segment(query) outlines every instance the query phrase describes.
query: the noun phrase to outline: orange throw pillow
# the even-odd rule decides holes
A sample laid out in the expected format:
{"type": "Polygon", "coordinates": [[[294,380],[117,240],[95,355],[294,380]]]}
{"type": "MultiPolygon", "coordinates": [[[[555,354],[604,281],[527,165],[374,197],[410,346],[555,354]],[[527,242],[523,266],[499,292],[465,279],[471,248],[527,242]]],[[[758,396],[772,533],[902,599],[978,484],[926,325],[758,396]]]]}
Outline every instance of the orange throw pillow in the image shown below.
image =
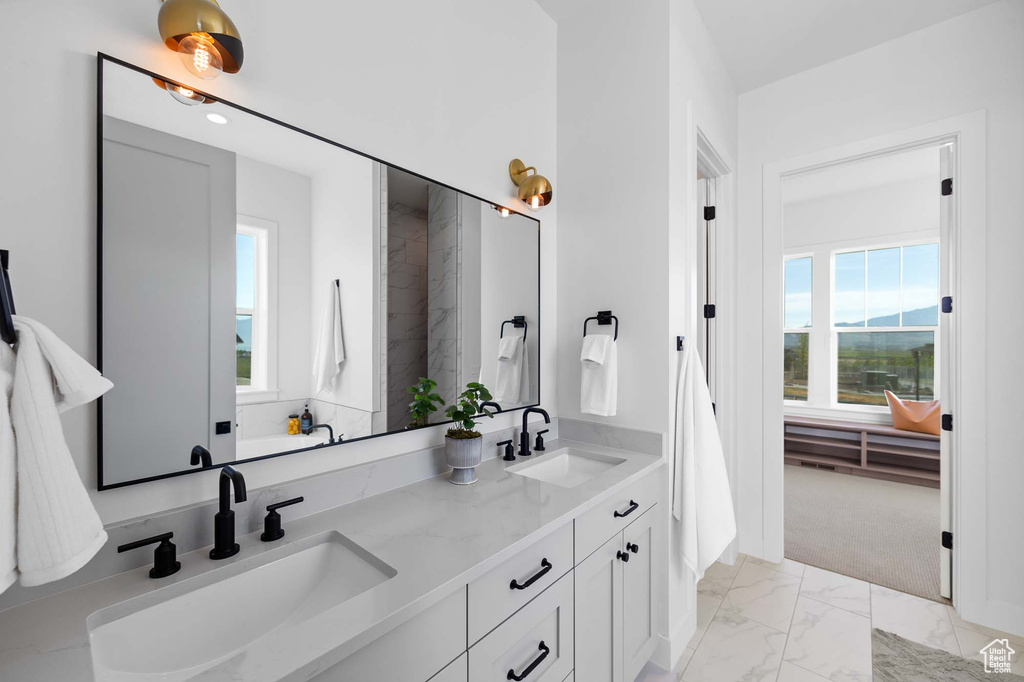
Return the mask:
{"type": "Polygon", "coordinates": [[[940,435],[940,405],[938,400],[926,401],[904,401],[886,389],[885,394],[891,413],[893,424],[896,429],[912,431],[936,435],[940,435]]]}

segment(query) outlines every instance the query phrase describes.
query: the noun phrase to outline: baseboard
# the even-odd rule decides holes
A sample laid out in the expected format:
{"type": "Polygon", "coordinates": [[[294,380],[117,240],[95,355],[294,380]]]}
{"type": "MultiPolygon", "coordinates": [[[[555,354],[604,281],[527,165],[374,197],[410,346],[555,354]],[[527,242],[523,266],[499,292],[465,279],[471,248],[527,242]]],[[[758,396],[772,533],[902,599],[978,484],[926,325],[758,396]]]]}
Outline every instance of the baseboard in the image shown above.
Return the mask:
{"type": "Polygon", "coordinates": [[[659,632],[657,647],[651,659],[655,664],[667,671],[675,671],[676,665],[684,654],[685,650],[696,630],[696,608],[692,608],[687,614],[672,630],[668,635],[659,632]]]}

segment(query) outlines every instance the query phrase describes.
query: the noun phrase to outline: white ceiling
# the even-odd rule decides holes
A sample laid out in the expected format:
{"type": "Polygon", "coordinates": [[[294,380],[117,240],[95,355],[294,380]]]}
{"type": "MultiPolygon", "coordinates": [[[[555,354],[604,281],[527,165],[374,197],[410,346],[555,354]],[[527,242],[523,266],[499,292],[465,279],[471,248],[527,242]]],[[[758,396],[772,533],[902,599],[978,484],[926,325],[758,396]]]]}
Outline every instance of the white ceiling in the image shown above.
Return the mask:
{"type": "Polygon", "coordinates": [[[826,196],[855,192],[873,187],[926,180],[934,182],[937,196],[940,181],[939,147],[926,147],[845,163],[785,179],[783,190],[783,200],[786,205],[820,198],[826,196]]]}
{"type": "MultiPolygon", "coordinates": [[[[695,0],[698,9],[738,89],[741,93],[855,53],[992,3],[997,0],[695,0]]],[[[539,0],[544,7],[548,2],[565,3],[573,0],[539,0]]]]}

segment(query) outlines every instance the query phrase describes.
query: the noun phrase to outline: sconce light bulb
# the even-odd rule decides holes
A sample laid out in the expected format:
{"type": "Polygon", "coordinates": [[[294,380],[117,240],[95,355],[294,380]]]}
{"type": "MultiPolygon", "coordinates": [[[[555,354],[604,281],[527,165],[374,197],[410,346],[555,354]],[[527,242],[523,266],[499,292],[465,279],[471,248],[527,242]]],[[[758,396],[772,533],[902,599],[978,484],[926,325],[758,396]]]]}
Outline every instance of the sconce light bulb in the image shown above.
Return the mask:
{"type": "Polygon", "coordinates": [[[502,207],[500,213],[502,218],[507,218],[510,216],[510,212],[508,208],[502,207]]]}
{"type": "Polygon", "coordinates": [[[531,209],[536,210],[540,208],[540,197],[536,195],[531,198],[530,205],[531,209]]]}
{"type": "Polygon", "coordinates": [[[186,69],[196,77],[206,80],[216,78],[223,70],[223,62],[219,52],[211,40],[202,34],[192,34],[180,40],[178,50],[179,57],[186,69]]]}
{"type": "Polygon", "coordinates": [[[178,102],[188,106],[192,106],[200,104],[205,101],[205,97],[188,88],[169,83],[165,83],[165,88],[172,97],[178,102]]]}

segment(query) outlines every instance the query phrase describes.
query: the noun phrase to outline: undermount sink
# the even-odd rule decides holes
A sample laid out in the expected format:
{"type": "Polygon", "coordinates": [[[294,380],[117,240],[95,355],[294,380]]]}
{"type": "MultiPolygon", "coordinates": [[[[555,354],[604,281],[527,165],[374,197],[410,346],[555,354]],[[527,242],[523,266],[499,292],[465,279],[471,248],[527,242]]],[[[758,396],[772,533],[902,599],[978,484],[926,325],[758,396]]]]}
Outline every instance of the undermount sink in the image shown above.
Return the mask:
{"type": "Polygon", "coordinates": [[[91,614],[87,623],[96,682],[122,682],[151,679],[172,682],[188,679],[251,647],[256,647],[272,633],[296,625],[349,600],[397,575],[394,569],[336,531],[308,537],[257,558],[267,561],[249,569],[243,560],[91,614]]]}
{"type": "Polygon", "coordinates": [[[580,450],[575,448],[563,448],[546,454],[535,460],[525,462],[509,467],[508,472],[567,488],[573,488],[597,476],[626,461],[622,458],[580,450]]]}

